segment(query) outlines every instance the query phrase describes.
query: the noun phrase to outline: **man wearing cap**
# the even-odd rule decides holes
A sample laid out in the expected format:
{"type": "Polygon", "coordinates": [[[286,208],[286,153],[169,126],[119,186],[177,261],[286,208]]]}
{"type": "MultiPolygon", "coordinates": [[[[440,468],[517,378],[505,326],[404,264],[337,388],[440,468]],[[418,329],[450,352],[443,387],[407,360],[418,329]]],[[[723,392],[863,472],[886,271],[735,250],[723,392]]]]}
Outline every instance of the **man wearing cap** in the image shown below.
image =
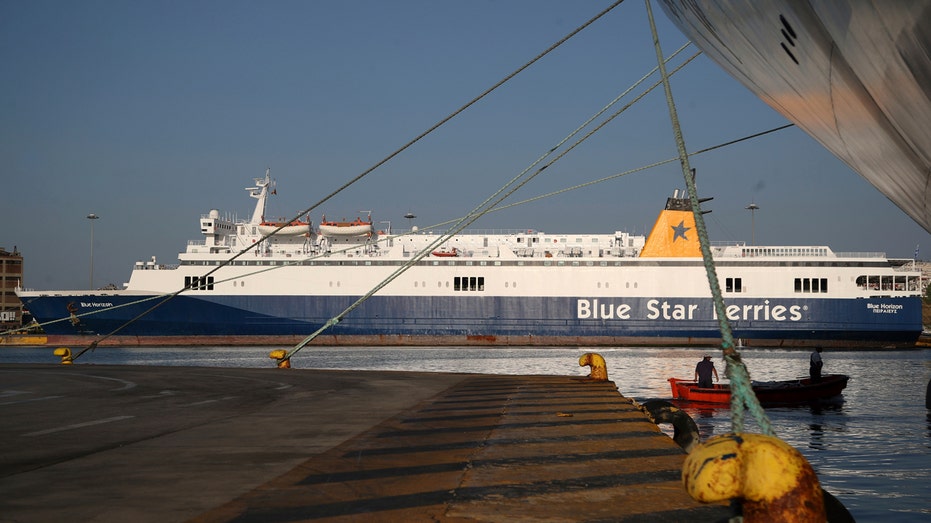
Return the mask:
{"type": "Polygon", "coordinates": [[[712,388],[713,386],[712,377],[719,382],[718,374],[710,355],[705,355],[702,360],[696,365],[695,374],[695,379],[698,383],[698,387],[703,388],[712,388]]]}

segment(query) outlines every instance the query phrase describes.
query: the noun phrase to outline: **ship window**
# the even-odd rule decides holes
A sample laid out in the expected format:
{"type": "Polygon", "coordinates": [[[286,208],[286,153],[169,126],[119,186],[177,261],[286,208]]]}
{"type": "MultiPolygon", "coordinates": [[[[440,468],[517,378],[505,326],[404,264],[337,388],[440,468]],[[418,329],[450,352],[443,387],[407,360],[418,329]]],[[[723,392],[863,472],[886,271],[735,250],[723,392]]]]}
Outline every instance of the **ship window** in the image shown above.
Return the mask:
{"type": "Polygon", "coordinates": [[[796,278],[794,281],[794,289],[796,293],[828,293],[828,278],[796,278]]]}
{"type": "Polygon", "coordinates": [[[742,287],[742,278],[726,278],[725,283],[725,292],[743,292],[742,287]]]}
{"type": "Polygon", "coordinates": [[[453,286],[453,291],[484,291],[484,277],[471,277],[463,276],[461,277],[454,277],[453,286]]]}
{"type": "Polygon", "coordinates": [[[197,290],[214,290],[214,276],[201,277],[193,276],[195,277],[186,276],[184,282],[185,289],[186,288],[197,290]]]}

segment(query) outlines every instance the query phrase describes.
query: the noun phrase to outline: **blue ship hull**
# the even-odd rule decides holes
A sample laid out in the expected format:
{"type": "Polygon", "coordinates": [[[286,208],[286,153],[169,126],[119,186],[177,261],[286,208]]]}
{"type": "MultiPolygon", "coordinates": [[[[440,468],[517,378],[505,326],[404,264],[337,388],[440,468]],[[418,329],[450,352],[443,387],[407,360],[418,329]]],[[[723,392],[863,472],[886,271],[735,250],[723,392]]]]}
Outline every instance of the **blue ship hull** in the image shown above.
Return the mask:
{"type": "MultiPolygon", "coordinates": [[[[680,298],[478,297],[380,296],[373,296],[324,333],[314,343],[422,345],[504,344],[517,345],[621,345],[625,344],[698,345],[716,344],[720,338],[719,323],[714,314],[711,299],[680,298]]],[[[51,342],[111,335],[108,339],[114,345],[243,344],[291,343],[314,332],[356,300],[351,296],[177,296],[143,314],[165,298],[140,301],[141,296],[100,295],[96,296],[45,296],[26,299],[26,307],[37,317],[62,317],[73,311],[75,317],[44,325],[51,342]]],[[[754,346],[804,347],[814,345],[888,347],[913,346],[920,334],[921,304],[919,297],[889,298],[730,300],[727,313],[735,336],[754,346]]]]}

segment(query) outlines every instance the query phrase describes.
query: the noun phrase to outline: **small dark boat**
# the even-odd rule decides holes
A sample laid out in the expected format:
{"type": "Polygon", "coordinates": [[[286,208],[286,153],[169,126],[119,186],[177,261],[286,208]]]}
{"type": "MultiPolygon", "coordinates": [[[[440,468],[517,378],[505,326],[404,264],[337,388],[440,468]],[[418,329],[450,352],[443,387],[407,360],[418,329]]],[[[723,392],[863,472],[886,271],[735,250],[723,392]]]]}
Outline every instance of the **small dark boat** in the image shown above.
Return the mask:
{"type": "MultiPolygon", "coordinates": [[[[828,399],[840,395],[848,383],[849,377],[845,375],[836,374],[823,375],[819,382],[813,382],[808,378],[802,378],[793,380],[765,382],[753,382],[752,387],[761,404],[767,405],[782,404],[799,404],[828,399]]],[[[719,384],[709,388],[698,387],[697,382],[675,378],[668,378],[675,399],[706,403],[729,404],[731,395],[729,385],[723,385],[719,384]]]]}

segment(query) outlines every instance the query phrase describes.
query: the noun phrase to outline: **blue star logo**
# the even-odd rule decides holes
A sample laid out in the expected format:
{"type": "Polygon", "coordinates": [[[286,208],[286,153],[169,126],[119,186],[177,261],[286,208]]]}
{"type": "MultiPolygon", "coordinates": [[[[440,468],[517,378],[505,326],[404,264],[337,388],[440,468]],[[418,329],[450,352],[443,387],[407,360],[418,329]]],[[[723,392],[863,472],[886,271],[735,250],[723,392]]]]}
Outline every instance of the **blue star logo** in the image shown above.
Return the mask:
{"type": "Polygon", "coordinates": [[[688,241],[686,234],[687,231],[691,229],[690,227],[684,227],[684,220],[682,220],[678,226],[672,226],[674,233],[673,242],[675,242],[680,236],[683,240],[688,241]]]}

